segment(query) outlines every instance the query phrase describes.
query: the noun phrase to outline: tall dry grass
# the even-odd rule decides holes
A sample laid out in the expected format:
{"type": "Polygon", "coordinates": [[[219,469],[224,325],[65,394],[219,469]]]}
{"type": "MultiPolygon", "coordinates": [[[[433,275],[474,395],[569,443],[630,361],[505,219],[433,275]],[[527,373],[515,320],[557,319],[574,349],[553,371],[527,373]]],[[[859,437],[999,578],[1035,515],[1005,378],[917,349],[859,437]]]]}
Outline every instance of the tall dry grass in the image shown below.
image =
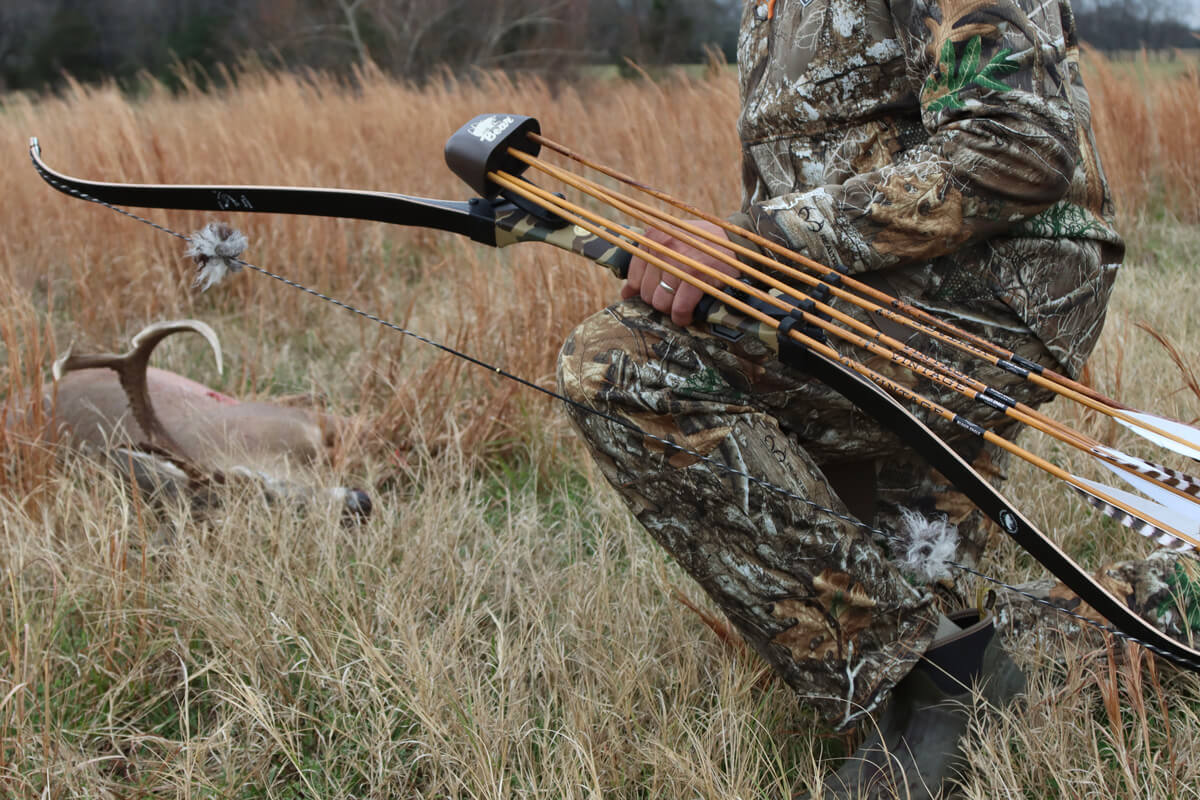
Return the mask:
{"type": "MultiPolygon", "coordinates": [[[[351,87],[316,75],[305,79],[254,71],[238,75],[235,90],[170,96],[159,88],[134,102],[113,89],[78,86],[56,98],[9,98],[2,121],[15,155],[28,135],[39,135],[48,162],[76,175],[142,182],[251,183],[360,187],[452,198],[470,193],[441,163],[442,145],[451,132],[483,109],[517,109],[539,117],[547,130],[601,157],[627,164],[665,185],[685,185],[699,163],[711,178],[695,189],[698,200],[717,208],[736,205],[736,145],[729,126],[712,123],[735,114],[734,88],[723,81],[679,83],[671,89],[609,81],[556,93],[534,80],[516,86],[502,77],[417,91],[373,73],[363,73],[351,87]],[[688,138],[660,137],[646,128],[667,104],[688,138]]],[[[152,319],[203,315],[231,341],[243,342],[241,369],[215,381],[232,393],[278,389],[344,396],[327,383],[355,381],[354,402],[386,408],[390,437],[402,442],[415,426],[426,440],[446,438],[471,409],[482,419],[464,434],[481,447],[510,435],[530,398],[512,398],[462,365],[338,314],[269,280],[240,281],[209,297],[191,293],[178,240],[150,233],[111,212],[46,191],[32,171],[18,166],[5,172],[6,213],[5,269],[22,296],[37,295],[43,305],[68,311],[52,316],[64,342],[114,347],[152,319]],[[323,371],[309,358],[316,348],[346,355],[323,371]]],[[[263,216],[234,220],[252,239],[247,258],[348,301],[546,381],[554,353],[568,330],[613,290],[602,274],[545,248],[515,256],[488,252],[440,233],[358,222],[263,216]]],[[[149,211],[146,216],[185,233],[199,228],[211,215],[149,211]]]]}
{"type": "Polygon", "coordinates": [[[1085,75],[1093,108],[1093,124],[1106,171],[1118,201],[1119,210],[1127,227],[1149,213],[1167,212],[1183,223],[1200,223],[1200,72],[1194,60],[1188,60],[1182,74],[1156,80],[1143,52],[1141,61],[1127,64],[1112,63],[1093,51],[1085,61],[1085,75]]]}
{"type": "MultiPolygon", "coordinates": [[[[264,507],[252,496],[236,496],[213,518],[152,510],[88,461],[56,451],[31,418],[0,440],[0,797],[538,797],[719,798],[784,797],[820,780],[817,760],[846,746],[814,725],[754,658],[722,645],[672,593],[688,583],[632,522],[571,442],[563,418],[543,399],[263,278],[249,273],[206,295],[194,295],[179,243],[108,211],[51,192],[24,162],[26,136],[39,135],[48,163],[80,176],[148,182],[221,182],[335,185],[450,197],[466,194],[439,161],[444,138],[477,112],[508,109],[533,114],[557,138],[711,209],[737,204],[736,92],[728,75],[656,84],[607,81],[553,92],[541,83],[490,78],[417,90],[367,72],[352,84],[249,71],[223,93],[124,97],[110,89],[75,86],[60,97],[5,98],[0,124],[10,157],[0,179],[5,234],[0,239],[0,338],[7,413],[15,414],[63,347],[116,349],[147,322],[174,316],[201,316],[226,342],[228,373],[213,376],[201,349],[181,338],[165,344],[157,362],[241,395],[311,394],[363,421],[368,443],[338,458],[336,480],[373,486],[379,512],[366,527],[346,531],[331,514],[264,507]]],[[[351,221],[252,216],[234,220],[251,238],[250,260],[549,385],[557,345],[571,327],[616,292],[607,274],[544,247],[493,253],[441,234],[351,221]]],[[[1033,678],[1026,710],[979,720],[966,796],[1197,796],[1200,684],[1175,670],[1128,666],[1048,629],[1019,655],[1033,678]]],[[[1162,182],[1124,207],[1132,256],[1092,370],[1096,381],[1130,401],[1190,419],[1196,411],[1159,349],[1133,327],[1143,319],[1178,344],[1197,340],[1187,299],[1200,235],[1175,221],[1190,212],[1166,181],[1179,170],[1165,141],[1131,168],[1106,107],[1141,109],[1147,137],[1171,110],[1112,70],[1092,85],[1104,154],[1123,197],[1147,174],[1162,182]]],[[[1096,564],[1145,547],[1075,508],[1031,471],[1017,470],[1011,489],[1070,549],[1096,564]]],[[[1041,571],[1012,547],[999,548],[993,565],[1005,578],[1032,578],[1041,571]]],[[[146,216],[188,233],[210,216],[148,210],[146,216]]]]}

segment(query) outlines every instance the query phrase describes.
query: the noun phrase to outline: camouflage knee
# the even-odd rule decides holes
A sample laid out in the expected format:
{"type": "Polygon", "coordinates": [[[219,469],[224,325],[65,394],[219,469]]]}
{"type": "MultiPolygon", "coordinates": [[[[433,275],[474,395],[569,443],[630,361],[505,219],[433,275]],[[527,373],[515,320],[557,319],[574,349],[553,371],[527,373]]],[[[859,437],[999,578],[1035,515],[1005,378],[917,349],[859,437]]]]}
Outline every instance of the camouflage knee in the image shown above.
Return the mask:
{"type": "MultiPolygon", "coordinates": [[[[910,584],[888,558],[871,531],[855,523],[813,460],[772,414],[770,393],[747,393],[736,388],[738,364],[720,346],[688,334],[636,304],[619,304],[585,322],[567,342],[560,360],[560,382],[570,399],[605,413],[604,418],[575,406],[570,414],[602,471],[652,537],[704,588],[748,642],[800,695],[834,724],[846,725],[875,708],[893,684],[906,674],[934,632],[928,593],[910,584]]],[[[761,364],[745,363],[750,380],[764,380],[761,364]]],[[[782,374],[768,379],[782,387],[790,379],[782,374]]]]}

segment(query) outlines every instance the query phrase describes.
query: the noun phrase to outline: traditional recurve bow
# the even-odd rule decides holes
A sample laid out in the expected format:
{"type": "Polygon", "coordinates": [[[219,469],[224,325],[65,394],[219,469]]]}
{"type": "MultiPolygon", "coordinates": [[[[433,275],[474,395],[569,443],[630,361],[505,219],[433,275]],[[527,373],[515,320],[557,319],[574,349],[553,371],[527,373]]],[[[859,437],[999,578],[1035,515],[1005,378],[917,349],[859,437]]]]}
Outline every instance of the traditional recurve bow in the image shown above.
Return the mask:
{"type": "MultiPolygon", "coordinates": [[[[583,256],[624,278],[633,252],[652,261],[656,256],[638,247],[636,230],[586,220],[570,205],[519,178],[545,142],[571,156],[569,151],[542,138],[535,118],[509,114],[489,114],[476,117],[447,141],[446,163],[480,196],[466,201],[451,201],[380,192],[317,188],[258,186],[200,186],[109,183],[83,180],[52,170],[43,160],[37,138],[30,141],[30,156],[42,179],[61,192],[105,205],[216,211],[282,213],[362,219],[454,232],[490,246],[502,247],[521,242],[543,242],[583,256]]],[[[891,395],[889,390],[929,411],[932,403],[877,375],[870,379],[858,364],[828,347],[813,326],[822,316],[814,301],[780,302],[753,295],[747,284],[746,291],[710,289],[698,312],[713,333],[733,340],[753,336],[777,350],[783,363],[805,370],[840,393],[912,447],[1059,580],[1112,625],[1113,631],[1188,669],[1200,672],[1200,652],[1151,626],[1087,573],[928,427],[891,395]]],[[[1144,534],[1192,548],[1196,529],[1177,531],[1154,516],[1110,496],[1074,486],[1102,511],[1144,534]]],[[[1159,472],[1158,483],[1182,494],[1194,495],[1196,482],[1186,475],[1117,453],[1117,460],[1128,459],[1140,474],[1159,472]]],[[[1146,437],[1192,456],[1195,447],[1178,442],[1179,427],[1146,437]]],[[[957,414],[947,418],[971,434],[986,436],[984,429],[957,414]]],[[[742,476],[800,502],[810,502],[753,476],[742,476]]],[[[829,270],[821,283],[839,292],[842,277],[829,270]]],[[[979,391],[981,403],[1005,405],[993,392],[979,391]]],[[[508,377],[568,402],[572,402],[515,375],[508,377]]],[[[1126,407],[1088,391],[1088,396],[1117,410],[1126,407]]],[[[700,453],[690,453],[731,473],[737,471],[700,453]]],[[[1030,372],[1032,367],[993,353],[1013,367],[1030,372]]],[[[918,320],[932,329],[947,329],[941,321],[918,320]]],[[[506,375],[492,366],[439,345],[446,350],[506,375]]],[[[666,441],[667,446],[687,451],[674,442],[666,441]]],[[[1155,425],[1171,423],[1152,416],[1155,425]]],[[[901,308],[892,297],[891,308],[901,308]]]]}

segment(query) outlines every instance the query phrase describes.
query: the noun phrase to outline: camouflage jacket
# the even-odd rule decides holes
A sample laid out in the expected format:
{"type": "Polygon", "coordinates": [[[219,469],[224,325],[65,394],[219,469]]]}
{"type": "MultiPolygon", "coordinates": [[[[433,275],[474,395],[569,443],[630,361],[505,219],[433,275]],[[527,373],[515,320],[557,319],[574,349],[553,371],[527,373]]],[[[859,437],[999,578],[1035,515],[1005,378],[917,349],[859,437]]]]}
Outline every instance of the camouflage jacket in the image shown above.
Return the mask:
{"type": "Polygon", "coordinates": [[[1095,150],[1088,96],[1080,78],[1074,21],[1068,0],[777,0],[770,19],[767,3],[750,0],[744,14],[739,45],[744,190],[743,213],[755,229],[826,263],[869,274],[926,307],[966,313],[1000,301],[1021,319],[1071,373],[1079,370],[1098,336],[1124,243],[1112,227],[1113,203],[1095,150]]]}

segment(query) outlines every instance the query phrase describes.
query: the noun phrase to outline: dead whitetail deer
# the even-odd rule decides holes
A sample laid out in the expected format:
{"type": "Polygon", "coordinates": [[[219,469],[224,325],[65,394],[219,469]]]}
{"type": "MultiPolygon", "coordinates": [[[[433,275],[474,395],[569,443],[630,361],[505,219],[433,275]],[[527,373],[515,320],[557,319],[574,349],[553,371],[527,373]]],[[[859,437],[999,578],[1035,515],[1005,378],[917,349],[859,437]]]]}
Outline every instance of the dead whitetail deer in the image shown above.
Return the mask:
{"type": "Polygon", "coordinates": [[[336,442],[345,424],[329,414],[271,403],[237,400],[175,373],[149,367],[150,354],[161,341],[172,334],[187,331],[200,334],[213,349],[220,372],[222,359],[220,343],[211,327],[193,319],[152,324],[134,337],[130,351],[123,354],[65,354],[53,366],[54,383],[44,386],[43,400],[54,424],[66,430],[69,442],[102,456],[148,495],[179,498],[199,507],[214,503],[222,486],[243,481],[255,482],[269,499],[308,505],[322,501],[337,504],[347,522],[362,521],[371,511],[371,501],[364,491],[343,487],[313,488],[298,477],[310,478],[336,442]]]}

